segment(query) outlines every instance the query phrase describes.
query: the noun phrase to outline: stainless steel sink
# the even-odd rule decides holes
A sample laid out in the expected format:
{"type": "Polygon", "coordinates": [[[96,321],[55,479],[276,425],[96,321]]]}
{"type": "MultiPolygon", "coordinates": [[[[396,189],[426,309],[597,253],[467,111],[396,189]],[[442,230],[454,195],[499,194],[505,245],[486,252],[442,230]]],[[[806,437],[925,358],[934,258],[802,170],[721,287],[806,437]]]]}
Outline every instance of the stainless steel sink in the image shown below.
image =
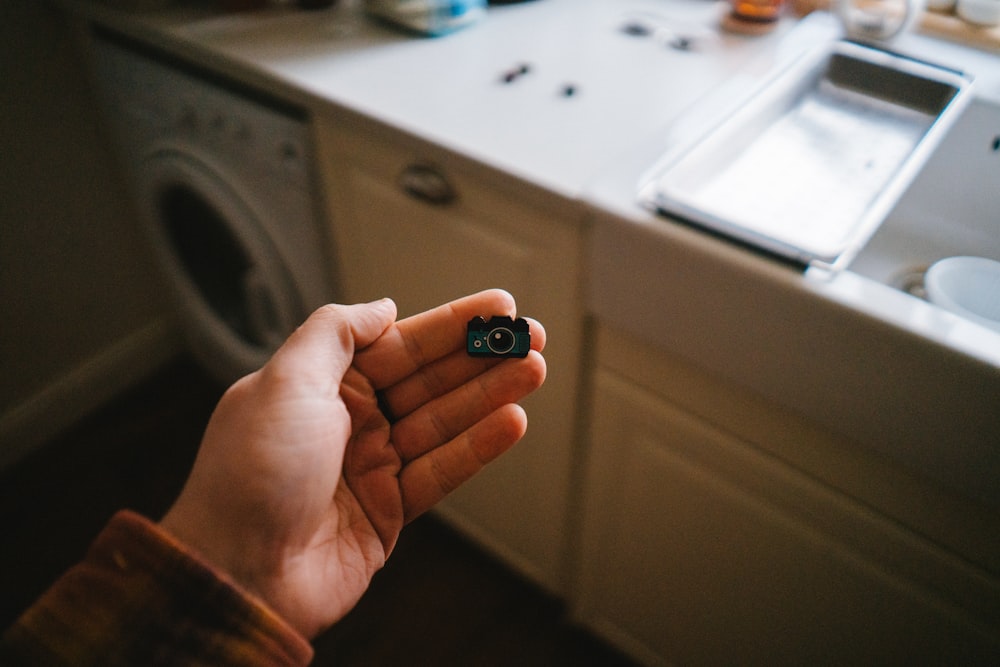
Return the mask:
{"type": "Polygon", "coordinates": [[[845,266],[883,220],[967,102],[971,80],[958,72],[855,43],[837,40],[821,46],[797,61],[746,102],[729,118],[693,144],[664,157],[652,180],[641,188],[640,199],[650,209],[683,219],[805,265],[839,269],[845,266]]]}

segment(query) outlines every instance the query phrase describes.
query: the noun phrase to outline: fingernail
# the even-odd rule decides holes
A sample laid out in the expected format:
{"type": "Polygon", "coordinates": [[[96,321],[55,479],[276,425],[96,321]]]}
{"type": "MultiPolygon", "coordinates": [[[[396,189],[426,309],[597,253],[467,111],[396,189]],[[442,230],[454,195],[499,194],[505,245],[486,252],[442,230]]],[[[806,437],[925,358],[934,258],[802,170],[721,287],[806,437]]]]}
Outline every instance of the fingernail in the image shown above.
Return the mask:
{"type": "Polygon", "coordinates": [[[370,304],[372,307],[384,310],[392,310],[394,313],[397,309],[395,303],[392,298],[387,297],[383,298],[375,301],[370,304]]]}

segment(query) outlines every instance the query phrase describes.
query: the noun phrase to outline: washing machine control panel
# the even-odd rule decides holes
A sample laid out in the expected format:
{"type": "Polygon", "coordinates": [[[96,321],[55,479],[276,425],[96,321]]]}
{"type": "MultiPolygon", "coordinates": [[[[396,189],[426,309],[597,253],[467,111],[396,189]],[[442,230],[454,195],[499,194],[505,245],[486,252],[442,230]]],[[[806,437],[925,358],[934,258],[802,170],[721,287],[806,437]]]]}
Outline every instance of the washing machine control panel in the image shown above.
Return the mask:
{"type": "Polygon", "coordinates": [[[170,137],[173,142],[186,142],[190,147],[235,160],[250,160],[255,164],[265,164],[273,177],[283,178],[288,184],[301,183],[308,171],[307,134],[304,130],[305,113],[301,109],[209,74],[197,71],[187,64],[174,62],[98,41],[95,46],[96,66],[111,83],[111,114],[127,116],[117,126],[126,145],[151,144],[158,137],[170,137]]]}

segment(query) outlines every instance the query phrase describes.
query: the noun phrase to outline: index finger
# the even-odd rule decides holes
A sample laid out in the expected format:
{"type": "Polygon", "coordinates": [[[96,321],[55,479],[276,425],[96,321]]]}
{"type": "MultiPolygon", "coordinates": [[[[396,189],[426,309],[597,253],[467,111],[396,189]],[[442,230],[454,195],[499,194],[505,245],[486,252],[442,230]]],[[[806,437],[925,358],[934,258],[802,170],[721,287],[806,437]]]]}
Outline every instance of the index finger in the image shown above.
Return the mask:
{"type": "Polygon", "coordinates": [[[468,296],[400,321],[389,327],[382,336],[369,346],[357,352],[353,363],[372,383],[377,390],[397,383],[423,367],[456,351],[465,344],[468,321],[477,316],[507,315],[514,318],[516,311],[515,299],[505,290],[493,289],[468,296]]]}

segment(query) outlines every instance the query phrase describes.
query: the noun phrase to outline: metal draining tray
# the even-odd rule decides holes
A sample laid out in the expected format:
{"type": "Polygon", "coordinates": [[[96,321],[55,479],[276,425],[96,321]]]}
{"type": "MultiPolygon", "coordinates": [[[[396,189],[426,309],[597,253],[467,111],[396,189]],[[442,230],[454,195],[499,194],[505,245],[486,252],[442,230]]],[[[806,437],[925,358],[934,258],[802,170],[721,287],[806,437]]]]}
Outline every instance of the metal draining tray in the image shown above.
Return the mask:
{"type": "Polygon", "coordinates": [[[845,265],[876,230],[965,105],[972,79],[957,72],[848,41],[833,41],[784,71],[718,126],[688,146],[670,152],[652,172],[652,178],[640,189],[640,199],[646,207],[680,218],[805,265],[836,269],[845,265]]]}

